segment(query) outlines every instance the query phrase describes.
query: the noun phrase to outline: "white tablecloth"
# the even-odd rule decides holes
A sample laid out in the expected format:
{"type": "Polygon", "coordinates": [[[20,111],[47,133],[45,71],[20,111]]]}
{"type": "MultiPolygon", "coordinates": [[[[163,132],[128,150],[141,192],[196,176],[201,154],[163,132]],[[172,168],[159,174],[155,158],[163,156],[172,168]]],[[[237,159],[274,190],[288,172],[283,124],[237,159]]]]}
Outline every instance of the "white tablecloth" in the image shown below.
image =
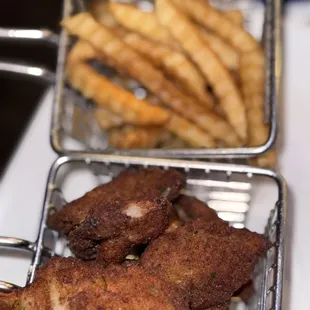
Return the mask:
{"type": "MultiPolygon", "coordinates": [[[[308,180],[310,176],[309,154],[310,150],[310,140],[307,135],[310,131],[310,86],[309,82],[310,60],[310,5],[305,3],[298,5],[294,4],[288,11],[285,21],[284,32],[285,51],[283,94],[283,101],[281,105],[282,116],[281,127],[280,170],[288,182],[289,190],[287,249],[287,266],[283,309],[310,310],[310,295],[308,282],[310,277],[310,249],[307,244],[310,221],[310,209],[309,205],[310,187],[308,180]]],[[[43,99],[32,121],[6,171],[0,183],[0,235],[14,236],[34,240],[36,236],[41,207],[44,195],[45,183],[50,165],[57,156],[52,150],[49,144],[49,133],[51,110],[52,90],[49,90],[43,99]]],[[[23,284],[27,267],[27,263],[18,264],[13,268],[8,269],[6,264],[9,258],[1,256],[0,261],[0,279],[23,284]]]]}

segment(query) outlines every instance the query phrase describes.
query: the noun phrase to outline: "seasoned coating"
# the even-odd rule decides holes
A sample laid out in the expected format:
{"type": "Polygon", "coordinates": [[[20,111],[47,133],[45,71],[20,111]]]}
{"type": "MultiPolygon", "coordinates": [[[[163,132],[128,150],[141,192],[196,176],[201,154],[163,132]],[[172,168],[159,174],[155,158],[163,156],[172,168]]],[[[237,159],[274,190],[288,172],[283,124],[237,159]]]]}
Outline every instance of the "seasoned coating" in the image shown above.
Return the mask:
{"type": "Polygon", "coordinates": [[[170,202],[178,197],[181,190],[185,185],[185,176],[181,173],[173,169],[165,170],[158,168],[145,168],[147,169],[127,170],[122,172],[110,182],[97,187],[82,197],[69,203],[61,210],[55,213],[49,217],[48,222],[49,226],[55,230],[67,233],[75,226],[84,221],[91,209],[97,208],[99,202],[112,201],[110,202],[134,199],[146,199],[151,200],[160,197],[166,197],[170,202]]]}
{"type": "Polygon", "coordinates": [[[125,171],[109,183],[100,186],[89,192],[84,196],[68,204],[61,210],[51,215],[48,219],[48,226],[53,229],[68,235],[70,248],[76,256],[86,259],[92,259],[96,257],[106,263],[123,261],[132,246],[146,243],[157,237],[167,228],[172,210],[171,201],[178,197],[180,191],[185,185],[184,175],[175,170],[162,170],[158,168],[149,168],[135,171],[125,171]]]}
{"type": "Polygon", "coordinates": [[[224,14],[217,10],[207,3],[207,1],[203,2],[200,0],[172,0],[175,5],[184,12],[197,22],[204,26],[208,29],[212,31],[229,43],[241,53],[252,51],[258,47],[258,42],[248,33],[224,14]]]}
{"type": "Polygon", "coordinates": [[[7,308],[2,308],[9,310],[57,309],[70,310],[79,310],[83,309],[94,310],[102,309],[109,310],[156,310],[160,309],[175,310],[189,310],[179,293],[155,276],[148,273],[142,267],[132,264],[125,266],[111,266],[104,270],[100,264],[83,262],[73,258],[52,258],[48,263],[38,270],[36,277],[33,283],[27,287],[8,294],[0,294],[0,299],[7,308]]]}
{"type": "Polygon", "coordinates": [[[269,246],[269,242],[262,236],[244,229],[240,230],[230,227],[224,221],[214,221],[208,222],[200,220],[195,220],[159,237],[151,243],[141,257],[141,264],[155,274],[160,276],[168,282],[183,290],[184,294],[188,295],[191,309],[198,310],[210,307],[226,302],[230,299],[234,292],[250,279],[256,264],[261,255],[263,255],[269,246]]]}
{"type": "Polygon", "coordinates": [[[252,280],[251,280],[248,282],[239,289],[234,293],[234,296],[240,297],[246,304],[248,303],[255,293],[255,289],[254,284],[252,280]]]}
{"type": "Polygon", "coordinates": [[[214,306],[210,308],[204,309],[207,310],[229,310],[229,303],[224,304],[215,306],[214,306]]]}
{"type": "Polygon", "coordinates": [[[156,0],[156,12],[159,22],[168,29],[173,36],[181,45],[183,49],[200,69],[212,87],[215,94],[219,100],[219,103],[222,107],[227,119],[238,135],[242,142],[246,142],[247,134],[247,125],[245,109],[239,90],[234,81],[230,73],[217,56],[205,43],[199,29],[189,18],[173,5],[171,0],[156,0]],[[175,27],[176,23],[179,27],[175,27]]]}
{"type": "Polygon", "coordinates": [[[195,96],[199,103],[210,108],[214,105],[214,100],[208,92],[206,88],[206,81],[198,69],[185,55],[168,47],[151,41],[136,34],[130,33],[123,39],[126,43],[139,53],[150,60],[155,65],[161,68],[177,82],[191,95],[195,96]]]}
{"type": "Polygon", "coordinates": [[[69,246],[71,250],[77,257],[85,259],[91,259],[95,258],[106,264],[117,262],[122,262],[129,253],[131,248],[136,245],[145,244],[162,234],[168,226],[172,208],[171,204],[166,198],[157,198],[153,200],[144,199],[123,201],[114,201],[100,202],[98,207],[91,210],[85,220],[81,223],[68,234],[69,246]]]}
{"type": "Polygon", "coordinates": [[[201,219],[205,221],[209,221],[220,220],[215,210],[211,209],[207,204],[201,201],[194,197],[184,196],[186,195],[181,195],[174,203],[175,208],[178,210],[178,213],[183,220],[187,221],[192,220],[201,219]]]}
{"type": "Polygon", "coordinates": [[[110,64],[120,72],[126,72],[158,97],[162,102],[176,111],[180,115],[197,124],[200,128],[219,140],[224,141],[227,145],[236,147],[241,144],[236,134],[229,124],[223,119],[210,110],[198,104],[191,98],[186,95],[180,90],[169,80],[164,75],[160,70],[155,67],[145,58],[131,48],[112,32],[109,29],[98,23],[87,13],[81,13],[64,20],[62,24],[69,32],[70,34],[78,36],[82,39],[86,40],[92,44],[94,48],[104,55],[110,64]]]}

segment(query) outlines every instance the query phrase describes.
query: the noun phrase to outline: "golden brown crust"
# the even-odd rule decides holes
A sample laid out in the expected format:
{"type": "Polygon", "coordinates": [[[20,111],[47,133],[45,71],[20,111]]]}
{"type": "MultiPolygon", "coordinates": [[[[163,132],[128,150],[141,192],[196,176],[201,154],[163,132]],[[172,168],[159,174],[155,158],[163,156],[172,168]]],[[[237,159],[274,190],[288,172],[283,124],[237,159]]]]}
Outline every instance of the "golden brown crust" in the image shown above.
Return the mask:
{"type": "Polygon", "coordinates": [[[251,232],[246,229],[238,230],[228,226],[224,221],[214,221],[208,222],[196,220],[174,230],[159,237],[151,243],[141,257],[141,262],[143,266],[172,284],[175,285],[189,294],[190,303],[191,309],[202,309],[217,305],[230,299],[235,290],[239,288],[251,278],[255,266],[261,255],[265,253],[269,246],[269,242],[262,236],[251,232]]]}
{"type": "Polygon", "coordinates": [[[167,228],[172,210],[172,206],[168,200],[172,201],[178,197],[180,191],[185,185],[184,175],[175,170],[164,170],[157,168],[149,168],[136,171],[125,171],[109,183],[96,188],[82,197],[68,204],[61,210],[51,215],[48,219],[48,225],[53,229],[68,234],[69,245],[74,254],[85,259],[99,258],[106,263],[122,261],[126,256],[132,246],[146,243],[155,238],[167,228]],[[108,247],[110,251],[101,251],[108,247]]]}
{"type": "Polygon", "coordinates": [[[234,293],[234,296],[240,297],[246,304],[248,303],[255,293],[255,289],[254,284],[252,280],[251,280],[245,284],[239,289],[234,293]]]}
{"type": "Polygon", "coordinates": [[[224,142],[230,146],[236,146],[240,144],[238,137],[229,124],[223,119],[219,117],[214,113],[199,105],[193,100],[182,93],[172,82],[165,78],[162,72],[154,67],[152,64],[132,49],[105,27],[99,25],[88,13],[81,13],[63,21],[62,24],[72,35],[77,35],[81,38],[88,41],[113,64],[116,69],[123,72],[124,70],[131,76],[140,82],[149,90],[156,95],[167,105],[186,118],[197,124],[201,129],[205,130],[215,138],[224,142]]]}
{"type": "Polygon", "coordinates": [[[115,310],[119,309],[128,310],[156,310],[160,309],[171,310],[188,310],[186,302],[178,291],[162,281],[154,275],[149,274],[145,269],[140,266],[133,264],[122,266],[111,266],[104,270],[100,264],[85,262],[72,258],[52,258],[48,263],[38,270],[34,282],[25,288],[9,294],[15,301],[14,307],[7,308],[6,300],[2,303],[5,310],[59,309],[78,310],[84,309],[93,310],[103,309],[108,310],[115,310]]]}
{"type": "Polygon", "coordinates": [[[166,27],[174,37],[181,45],[184,51],[189,55],[192,60],[200,69],[210,84],[224,111],[228,120],[238,135],[242,142],[246,142],[247,134],[247,123],[245,109],[240,93],[230,73],[221,62],[217,56],[204,42],[198,27],[193,24],[187,17],[172,4],[170,0],[157,0],[156,5],[156,11],[158,19],[162,25],[166,27]],[[179,27],[175,27],[176,23],[179,27]]]}
{"type": "Polygon", "coordinates": [[[186,221],[200,219],[206,221],[220,220],[215,210],[211,209],[207,204],[201,201],[196,198],[183,195],[181,195],[174,203],[175,207],[176,207],[181,218],[186,221]]]}

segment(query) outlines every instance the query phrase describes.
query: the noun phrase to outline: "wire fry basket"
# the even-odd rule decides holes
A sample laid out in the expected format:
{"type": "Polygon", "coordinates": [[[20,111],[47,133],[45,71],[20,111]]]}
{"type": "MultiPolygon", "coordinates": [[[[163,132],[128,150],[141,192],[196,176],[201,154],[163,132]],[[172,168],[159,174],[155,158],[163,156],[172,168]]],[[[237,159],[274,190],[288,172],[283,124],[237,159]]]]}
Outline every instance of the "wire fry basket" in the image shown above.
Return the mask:
{"type": "MultiPolygon", "coordinates": [[[[123,150],[113,148],[107,144],[107,136],[98,126],[94,116],[96,108],[84,105],[83,110],[73,103],[77,100],[66,94],[64,82],[65,79],[64,70],[66,55],[72,42],[63,30],[59,41],[58,64],[56,79],[55,97],[51,133],[51,143],[55,151],[61,154],[72,154],[77,152],[114,154],[128,156],[144,156],[167,158],[245,158],[254,157],[268,151],[275,144],[277,134],[276,95],[276,66],[279,66],[279,60],[275,58],[276,50],[280,48],[279,22],[280,18],[280,0],[271,0],[267,1],[265,6],[255,1],[239,0],[213,0],[212,4],[223,9],[241,9],[244,13],[247,30],[259,39],[262,37],[262,43],[265,49],[266,66],[265,77],[265,117],[266,121],[270,126],[270,133],[268,138],[264,145],[253,147],[204,149],[175,149],[171,148],[157,149],[149,149],[143,150],[139,149],[123,150]],[[72,141],[72,137],[78,137],[82,144],[77,144],[72,141]],[[258,23],[261,27],[252,27],[258,23]],[[261,14],[252,13],[259,11],[261,14]]],[[[81,6],[73,5],[69,0],[64,2],[63,16],[67,17],[81,10],[81,6]]],[[[148,4],[148,8],[152,9],[152,1],[146,0],[132,0],[123,2],[138,3],[140,7],[144,4],[148,4]]]]}
{"type": "MultiPolygon", "coordinates": [[[[71,156],[58,158],[50,169],[37,240],[33,242],[14,238],[0,237],[0,254],[9,249],[30,254],[30,265],[26,281],[26,285],[32,282],[39,265],[54,255],[65,256],[71,255],[66,242],[62,236],[48,228],[46,223],[49,212],[62,208],[65,203],[79,197],[94,187],[109,181],[123,170],[155,166],[167,169],[174,168],[185,172],[188,181],[184,194],[195,196],[204,201],[217,211],[219,216],[237,228],[245,227],[265,234],[270,240],[273,246],[261,260],[258,265],[253,276],[256,292],[249,305],[248,309],[280,310],[282,297],[284,253],[284,239],[286,204],[286,188],[283,179],[273,171],[246,166],[225,164],[206,163],[193,161],[168,160],[129,157],[105,155],[97,156],[91,155],[87,157],[77,157],[71,156]],[[271,188],[273,200],[268,198],[268,202],[264,204],[263,199],[271,188]]],[[[0,280],[0,290],[8,291],[17,286],[0,280]]],[[[239,307],[238,303],[232,305],[239,307]]]]}

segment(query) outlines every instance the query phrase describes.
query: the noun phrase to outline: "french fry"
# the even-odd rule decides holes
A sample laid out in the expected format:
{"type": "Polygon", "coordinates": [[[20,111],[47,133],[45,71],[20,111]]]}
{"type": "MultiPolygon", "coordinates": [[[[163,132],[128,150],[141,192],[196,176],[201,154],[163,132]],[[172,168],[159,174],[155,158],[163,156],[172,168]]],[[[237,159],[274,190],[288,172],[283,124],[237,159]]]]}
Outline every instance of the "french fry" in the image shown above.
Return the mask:
{"type": "Polygon", "coordinates": [[[72,64],[75,63],[82,62],[86,61],[90,59],[96,58],[97,54],[94,48],[86,41],[79,40],[72,48],[69,53],[67,58],[67,62],[72,64]]]}
{"type": "Polygon", "coordinates": [[[125,127],[113,129],[109,132],[109,143],[114,147],[118,149],[143,149],[154,148],[161,142],[161,138],[164,133],[164,129],[159,127],[141,127],[125,126],[125,127]]]}
{"type": "Polygon", "coordinates": [[[167,28],[176,40],[181,44],[183,48],[200,69],[207,79],[212,87],[214,94],[218,97],[219,102],[222,106],[228,120],[237,133],[242,142],[245,142],[247,138],[247,123],[245,109],[240,93],[231,75],[211,49],[205,44],[197,27],[180,11],[168,0],[157,0],[156,5],[156,9],[157,17],[161,24],[167,28]]]}
{"type": "Polygon", "coordinates": [[[178,44],[172,39],[168,31],[158,23],[156,17],[153,13],[149,12],[144,12],[137,8],[133,6],[127,4],[115,3],[111,2],[109,7],[116,20],[123,26],[131,31],[136,32],[140,34],[157,42],[161,42],[174,48],[178,48],[178,44]]]}
{"type": "Polygon", "coordinates": [[[253,165],[265,168],[274,168],[276,164],[277,161],[276,150],[274,149],[260,156],[249,160],[249,162],[252,166],[253,165]]]}
{"type": "Polygon", "coordinates": [[[118,127],[124,124],[124,122],[123,120],[120,116],[116,115],[108,110],[103,108],[98,108],[100,109],[96,109],[94,113],[95,119],[96,119],[98,124],[101,129],[106,130],[113,128],[118,127]]]}
{"type": "Polygon", "coordinates": [[[107,109],[120,116],[124,121],[128,123],[142,126],[145,125],[161,125],[168,121],[170,114],[169,112],[157,106],[155,106],[143,100],[138,100],[132,93],[128,92],[112,83],[103,76],[99,74],[89,66],[83,63],[75,63],[76,64],[67,67],[67,75],[73,87],[80,91],[85,97],[91,99],[99,106],[107,109]]]}
{"type": "Polygon", "coordinates": [[[155,65],[163,68],[166,73],[170,75],[183,87],[191,94],[195,96],[197,100],[207,107],[212,107],[214,101],[206,89],[206,84],[204,78],[194,65],[182,54],[169,48],[169,47],[163,45],[159,45],[136,34],[131,33],[124,38],[124,41],[135,50],[147,58],[155,65]]]}
{"type": "Polygon", "coordinates": [[[212,148],[217,146],[214,140],[211,136],[204,132],[198,127],[194,124],[183,118],[173,113],[166,126],[167,129],[186,142],[191,146],[201,148],[207,147],[205,148],[212,148]]]}
{"type": "MultiPolygon", "coordinates": [[[[255,50],[241,55],[240,62],[240,78],[242,90],[248,118],[249,146],[258,146],[262,145],[267,141],[269,134],[269,126],[265,124],[264,117],[264,77],[265,73],[264,64],[264,56],[261,50],[255,50]]],[[[261,166],[272,167],[275,163],[276,155],[274,150],[251,161],[253,163],[261,166]]]]}
{"type": "Polygon", "coordinates": [[[239,67],[239,55],[234,48],[233,48],[219,37],[208,31],[204,29],[200,29],[203,40],[205,41],[207,46],[219,57],[222,62],[228,69],[233,70],[237,70],[239,67]]]}
{"type": "Polygon", "coordinates": [[[122,36],[126,35],[127,32],[125,28],[118,23],[111,11],[109,7],[109,1],[96,0],[94,1],[90,1],[90,12],[98,22],[99,22],[115,32],[117,35],[122,36]]]}
{"type": "Polygon", "coordinates": [[[187,14],[193,19],[200,24],[204,26],[208,29],[212,31],[232,45],[236,50],[243,53],[251,51],[257,49],[259,46],[258,42],[248,33],[242,28],[238,25],[230,20],[227,16],[214,8],[206,2],[203,2],[199,0],[172,0],[175,6],[187,14]]]}
{"type": "MultiPolygon", "coordinates": [[[[110,7],[118,22],[131,31],[139,33],[153,41],[162,43],[175,49],[180,50],[180,46],[166,29],[158,22],[154,13],[148,12],[144,12],[135,7],[124,4],[116,3],[111,3],[110,7]],[[155,37],[155,34],[160,34],[160,37],[155,37]]],[[[237,69],[239,61],[238,53],[227,43],[217,36],[203,29],[202,31],[205,40],[210,47],[230,69],[237,69]]]]}
{"type": "Polygon", "coordinates": [[[248,119],[248,128],[249,136],[248,143],[252,146],[257,146],[265,143],[269,133],[269,128],[264,122],[264,55],[258,50],[245,53],[240,57],[240,72],[239,72],[242,91],[248,119]]]}
{"type": "Polygon", "coordinates": [[[239,146],[240,142],[236,134],[229,124],[214,113],[199,105],[190,98],[186,96],[167,79],[160,70],[156,69],[150,62],[131,48],[106,28],[98,23],[87,13],[81,13],[64,20],[62,23],[69,33],[89,42],[112,63],[119,70],[126,70],[128,74],[137,80],[149,90],[160,98],[162,102],[169,106],[184,117],[195,123],[202,129],[211,134],[215,139],[220,140],[231,146],[239,146]]]}
{"type": "Polygon", "coordinates": [[[244,24],[244,18],[243,14],[241,10],[227,10],[229,11],[224,11],[223,14],[234,23],[240,27],[243,28],[244,24]]]}

